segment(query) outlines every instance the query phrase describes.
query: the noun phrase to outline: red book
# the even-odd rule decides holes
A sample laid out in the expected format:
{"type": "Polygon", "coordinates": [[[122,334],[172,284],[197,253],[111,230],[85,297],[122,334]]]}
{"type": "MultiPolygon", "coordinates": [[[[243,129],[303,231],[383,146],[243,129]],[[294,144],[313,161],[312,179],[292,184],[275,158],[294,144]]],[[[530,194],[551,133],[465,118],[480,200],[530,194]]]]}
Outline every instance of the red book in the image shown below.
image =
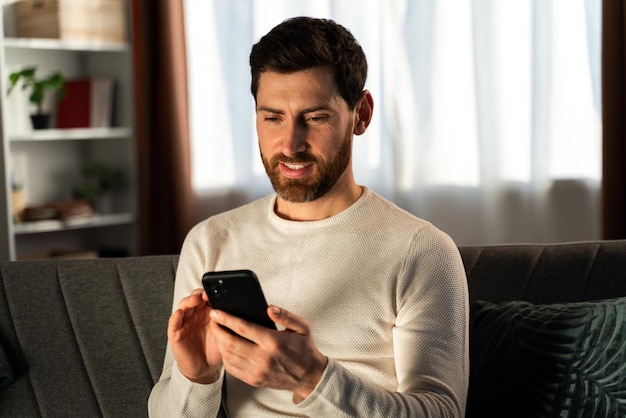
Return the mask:
{"type": "Polygon", "coordinates": [[[57,113],[57,128],[77,128],[90,127],[90,118],[91,112],[90,108],[91,102],[91,89],[92,79],[77,79],[75,80],[67,80],[64,86],[65,92],[65,96],[59,103],[57,113]]]}
{"type": "Polygon", "coordinates": [[[101,79],[84,78],[82,79],[67,80],[65,83],[65,96],[58,105],[57,112],[57,127],[61,129],[70,128],[107,127],[111,126],[111,122],[113,99],[113,83],[112,79],[105,78],[101,79]]]}

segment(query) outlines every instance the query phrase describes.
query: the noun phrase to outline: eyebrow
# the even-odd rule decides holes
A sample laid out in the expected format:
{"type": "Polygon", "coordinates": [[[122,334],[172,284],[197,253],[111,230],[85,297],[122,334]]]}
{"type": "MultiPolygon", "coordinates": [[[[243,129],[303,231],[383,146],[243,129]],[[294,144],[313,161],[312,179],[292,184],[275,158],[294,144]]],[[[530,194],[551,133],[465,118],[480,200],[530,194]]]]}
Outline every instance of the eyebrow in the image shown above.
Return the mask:
{"type": "MultiPolygon", "coordinates": [[[[312,113],[318,111],[327,111],[330,109],[326,106],[320,106],[315,106],[308,108],[303,109],[297,113],[302,114],[312,113]]],[[[278,114],[284,114],[283,110],[274,109],[270,107],[266,106],[258,106],[256,110],[257,110],[257,112],[261,111],[264,112],[278,114]]]]}
{"type": "Polygon", "coordinates": [[[283,112],[279,110],[275,109],[265,106],[257,106],[256,110],[257,112],[260,111],[271,113],[282,114],[283,112]]]}

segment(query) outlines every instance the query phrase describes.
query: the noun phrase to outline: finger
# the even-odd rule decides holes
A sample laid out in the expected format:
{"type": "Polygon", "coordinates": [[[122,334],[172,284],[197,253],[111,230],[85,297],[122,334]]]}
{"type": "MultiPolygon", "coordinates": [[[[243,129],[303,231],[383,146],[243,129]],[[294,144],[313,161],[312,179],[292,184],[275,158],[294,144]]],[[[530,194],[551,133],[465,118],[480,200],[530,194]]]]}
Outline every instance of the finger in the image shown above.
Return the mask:
{"type": "Polygon", "coordinates": [[[169,319],[168,324],[169,328],[173,328],[175,329],[179,328],[182,324],[183,320],[183,314],[182,310],[178,309],[177,310],[173,312],[169,319]]]}
{"type": "Polygon", "coordinates": [[[299,334],[306,335],[310,334],[310,327],[308,321],[304,318],[297,315],[289,311],[279,307],[272,305],[267,308],[268,315],[276,324],[299,334]]]}
{"type": "Polygon", "coordinates": [[[230,367],[234,364],[243,364],[248,366],[239,366],[242,367],[250,367],[250,363],[253,351],[250,349],[257,346],[257,344],[246,339],[219,324],[214,319],[209,326],[219,353],[224,365],[230,367]]]}
{"type": "Polygon", "coordinates": [[[253,360],[258,352],[258,345],[236,334],[232,333],[222,325],[215,320],[212,320],[210,327],[214,337],[216,345],[219,351],[223,366],[228,373],[245,382],[251,384],[249,376],[255,370],[261,366],[253,360]]]}
{"type": "Polygon", "coordinates": [[[179,310],[174,311],[170,317],[168,321],[168,326],[167,330],[168,336],[171,340],[175,336],[177,332],[183,327],[183,322],[184,314],[182,310],[178,309],[179,310]]]}
{"type": "Polygon", "coordinates": [[[179,303],[179,308],[184,310],[194,308],[207,302],[205,302],[202,297],[203,289],[195,289],[190,295],[182,299],[179,303]]]}
{"type": "Polygon", "coordinates": [[[262,338],[263,332],[267,332],[268,329],[260,325],[250,322],[224,311],[212,309],[210,314],[211,320],[231,330],[236,334],[255,343],[258,343],[259,339],[262,338]]]}
{"type": "Polygon", "coordinates": [[[203,301],[205,302],[209,302],[208,296],[207,295],[205,289],[201,288],[197,288],[192,291],[190,295],[200,295],[203,301]]]}

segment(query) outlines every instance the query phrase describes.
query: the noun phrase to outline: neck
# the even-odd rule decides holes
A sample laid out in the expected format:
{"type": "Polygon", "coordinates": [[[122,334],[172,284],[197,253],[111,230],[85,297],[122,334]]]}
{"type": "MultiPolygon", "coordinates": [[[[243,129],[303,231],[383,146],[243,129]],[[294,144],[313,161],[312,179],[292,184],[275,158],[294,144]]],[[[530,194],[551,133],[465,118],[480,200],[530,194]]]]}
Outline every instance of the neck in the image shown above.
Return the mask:
{"type": "Polygon", "coordinates": [[[363,192],[363,188],[351,180],[350,184],[342,186],[337,184],[327,193],[323,196],[315,201],[302,203],[289,202],[278,197],[276,203],[275,211],[277,215],[284,219],[296,221],[313,221],[325,219],[335,215],[348,208],[358,200],[363,192]]]}

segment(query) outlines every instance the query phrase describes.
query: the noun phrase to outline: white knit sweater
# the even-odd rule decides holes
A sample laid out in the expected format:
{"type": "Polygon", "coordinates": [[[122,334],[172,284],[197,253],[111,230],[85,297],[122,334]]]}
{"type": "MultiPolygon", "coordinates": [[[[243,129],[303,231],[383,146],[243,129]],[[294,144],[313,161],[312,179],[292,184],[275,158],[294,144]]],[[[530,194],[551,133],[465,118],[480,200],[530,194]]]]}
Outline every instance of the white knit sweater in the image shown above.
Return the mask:
{"type": "Polygon", "coordinates": [[[469,373],[468,350],[468,296],[464,269],[457,248],[450,238],[430,224],[398,208],[366,187],[361,198],[349,208],[335,216],[320,221],[298,222],[283,220],[274,213],[275,196],[269,196],[235,210],[212,217],[200,223],[190,231],[182,248],[175,286],[174,306],[194,289],[201,287],[201,277],[204,271],[250,269],[257,274],[269,304],[277,305],[309,319],[317,348],[330,359],[326,371],[314,392],[300,404],[294,404],[290,392],[251,387],[227,374],[212,385],[193,384],[179,373],[168,346],[162,375],[152,392],[149,404],[151,416],[215,416],[219,408],[222,383],[227,385],[229,413],[234,417],[279,416],[337,417],[459,417],[464,415],[469,373]]]}

